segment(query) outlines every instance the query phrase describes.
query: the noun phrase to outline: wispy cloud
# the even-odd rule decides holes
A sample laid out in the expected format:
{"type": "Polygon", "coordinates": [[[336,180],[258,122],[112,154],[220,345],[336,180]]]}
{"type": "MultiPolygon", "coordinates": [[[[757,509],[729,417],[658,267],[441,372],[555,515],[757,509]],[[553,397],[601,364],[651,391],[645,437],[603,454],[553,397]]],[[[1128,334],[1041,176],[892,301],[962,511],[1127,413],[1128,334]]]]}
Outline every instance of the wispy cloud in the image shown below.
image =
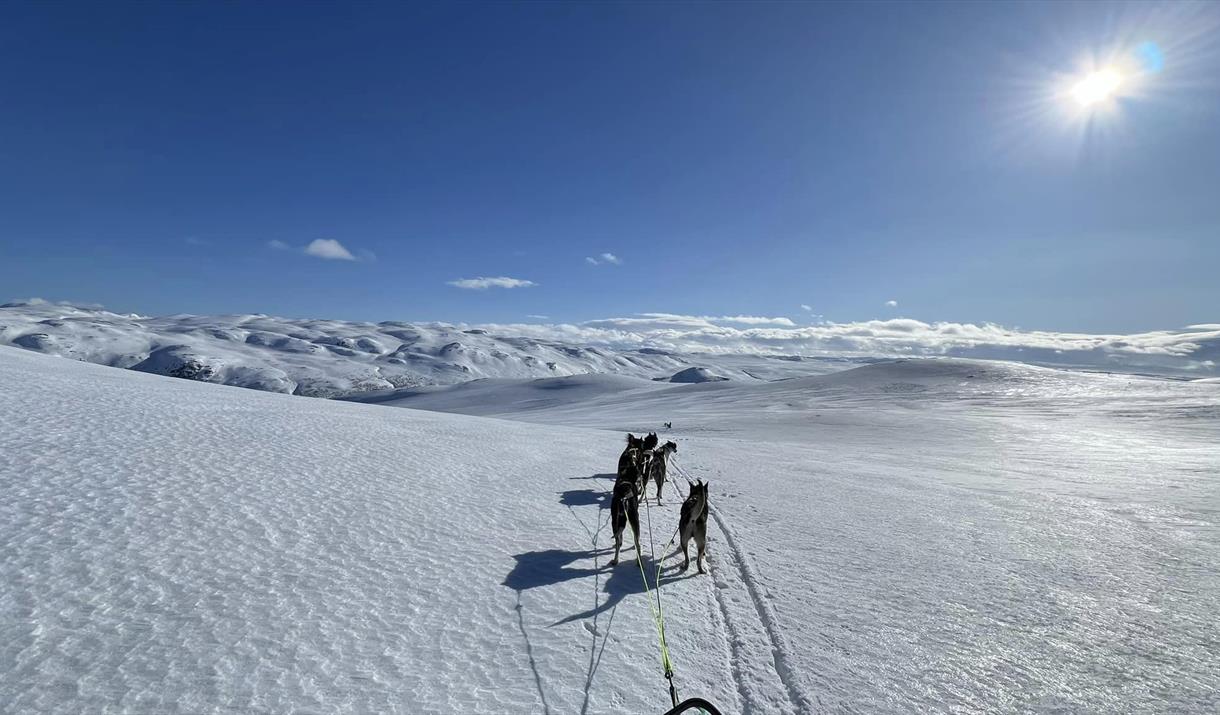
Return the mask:
{"type": "Polygon", "coordinates": [[[481,277],[449,281],[448,285],[464,289],[483,290],[490,288],[503,288],[508,289],[530,287],[539,285],[532,281],[503,276],[499,277],[481,277]]]}
{"type": "Polygon", "coordinates": [[[37,296],[23,299],[16,299],[0,304],[0,308],[31,307],[57,306],[65,308],[70,308],[101,311],[105,309],[103,305],[96,303],[83,302],[64,300],[50,301],[37,296]]]}
{"type": "Polygon", "coordinates": [[[739,315],[735,316],[704,317],[711,322],[724,322],[751,325],[796,326],[796,325],[791,319],[784,317],[772,317],[758,316],[739,315]]]}
{"type": "Polygon", "coordinates": [[[270,240],[267,245],[271,248],[277,250],[291,250],[292,247],[288,244],[282,241],[278,240],[270,240]]]}
{"type": "Polygon", "coordinates": [[[589,256],[585,258],[586,262],[592,265],[599,265],[603,264],[620,265],[622,264],[622,260],[614,254],[606,252],[600,254],[596,257],[589,256]]]}
{"type": "Polygon", "coordinates": [[[205,239],[193,236],[189,236],[184,239],[185,243],[192,246],[206,246],[211,245],[211,242],[205,239]]]}
{"type": "Polygon", "coordinates": [[[898,303],[896,300],[889,300],[885,302],[885,306],[892,308],[897,307],[898,303]]]}
{"type": "Polygon", "coordinates": [[[722,323],[760,326],[795,327],[796,323],[785,317],[774,317],[739,315],[735,316],[698,316],[664,313],[644,313],[629,317],[587,321],[584,325],[596,327],[614,327],[635,330],[671,329],[688,330],[717,329],[722,323]]]}
{"type": "Polygon", "coordinates": [[[527,314],[526,317],[528,318],[540,320],[549,320],[551,316],[539,314],[527,314]]]}
{"type": "Polygon", "coordinates": [[[811,305],[805,304],[801,304],[799,307],[804,311],[808,312],[812,312],[813,309],[811,305]]]}

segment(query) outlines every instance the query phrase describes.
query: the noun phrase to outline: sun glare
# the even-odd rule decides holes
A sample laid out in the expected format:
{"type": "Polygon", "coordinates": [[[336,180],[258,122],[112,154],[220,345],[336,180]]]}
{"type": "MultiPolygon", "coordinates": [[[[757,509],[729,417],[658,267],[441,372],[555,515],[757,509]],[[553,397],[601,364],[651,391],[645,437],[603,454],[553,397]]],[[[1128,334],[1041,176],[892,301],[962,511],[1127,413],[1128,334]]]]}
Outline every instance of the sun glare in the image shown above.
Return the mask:
{"type": "Polygon", "coordinates": [[[1105,101],[1114,96],[1122,81],[1122,77],[1116,70],[1106,69],[1091,73],[1075,84],[1072,90],[1072,94],[1076,101],[1083,107],[1089,107],[1105,101]]]}

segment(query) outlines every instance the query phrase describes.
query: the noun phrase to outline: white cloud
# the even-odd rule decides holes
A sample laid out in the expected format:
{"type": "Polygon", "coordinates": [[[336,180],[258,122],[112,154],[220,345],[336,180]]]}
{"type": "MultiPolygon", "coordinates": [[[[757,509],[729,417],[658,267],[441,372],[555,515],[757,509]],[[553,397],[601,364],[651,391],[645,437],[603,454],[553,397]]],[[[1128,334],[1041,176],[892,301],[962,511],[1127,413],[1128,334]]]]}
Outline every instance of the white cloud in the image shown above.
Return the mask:
{"type": "Polygon", "coordinates": [[[788,318],[739,315],[735,316],[694,316],[664,313],[643,313],[630,317],[605,319],[590,321],[583,324],[588,326],[625,328],[632,330],[670,329],[685,330],[713,330],[721,328],[722,323],[763,326],[796,327],[795,323],[788,318]]]}
{"type": "Polygon", "coordinates": [[[898,303],[896,300],[889,300],[885,302],[885,306],[892,308],[897,307],[898,303]]]}
{"type": "Polygon", "coordinates": [[[736,323],[750,325],[768,325],[792,327],[796,325],[793,321],[785,317],[771,317],[738,315],[734,316],[706,317],[711,322],[721,322],[736,323]]]}
{"type": "Polygon", "coordinates": [[[529,314],[525,316],[528,318],[540,320],[549,320],[550,316],[546,315],[536,314],[529,314]]]}
{"type": "Polygon", "coordinates": [[[504,288],[509,289],[535,286],[539,284],[532,281],[502,276],[503,277],[480,277],[469,279],[459,279],[447,282],[449,285],[464,289],[483,290],[490,288],[504,288]]]}
{"type": "Polygon", "coordinates": [[[803,311],[810,312],[813,310],[812,306],[811,306],[807,304],[802,304],[799,306],[803,311]]]}
{"type": "Polygon", "coordinates": [[[320,258],[331,260],[345,260],[352,261],[356,260],[355,256],[337,240],[331,239],[315,239],[303,249],[306,254],[320,258]]]}
{"type": "Polygon", "coordinates": [[[628,349],[646,347],[688,352],[788,354],[819,356],[949,356],[1020,360],[1057,364],[1212,370],[1205,363],[1220,354],[1220,327],[1207,324],[1196,328],[1121,335],[1022,330],[988,323],[980,324],[946,322],[928,323],[911,319],[874,320],[850,323],[821,322],[804,327],[780,323],[728,325],[724,317],[650,313],[626,317],[598,319],[577,324],[525,324],[480,326],[505,335],[517,335],[628,349]]]}
{"type": "Polygon", "coordinates": [[[608,264],[617,265],[622,265],[622,260],[614,254],[607,252],[599,254],[597,257],[586,257],[585,261],[592,265],[608,264]]]}
{"type": "Polygon", "coordinates": [[[338,260],[371,262],[377,259],[371,250],[361,249],[354,254],[338,240],[332,239],[315,239],[308,244],[299,248],[280,240],[272,240],[267,243],[268,247],[277,250],[299,252],[311,256],[328,260],[338,260]]]}
{"type": "Polygon", "coordinates": [[[103,305],[98,303],[82,302],[67,300],[50,301],[40,297],[31,297],[23,299],[16,299],[0,304],[0,308],[57,306],[65,308],[71,308],[102,311],[106,309],[103,305]]]}

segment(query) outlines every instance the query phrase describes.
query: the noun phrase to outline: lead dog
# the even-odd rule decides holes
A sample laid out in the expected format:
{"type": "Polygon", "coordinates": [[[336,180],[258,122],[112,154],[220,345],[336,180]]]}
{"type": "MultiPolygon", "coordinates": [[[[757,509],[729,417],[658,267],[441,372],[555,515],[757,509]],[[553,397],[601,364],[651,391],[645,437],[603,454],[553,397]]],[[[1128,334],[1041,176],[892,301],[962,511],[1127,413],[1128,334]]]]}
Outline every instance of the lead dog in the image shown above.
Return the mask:
{"type": "Polygon", "coordinates": [[[618,565],[623,531],[629,523],[633,533],[637,558],[640,553],[639,536],[640,532],[638,511],[639,503],[639,497],[637,489],[637,480],[633,478],[621,478],[616,480],[611,501],[611,522],[615,543],[615,554],[610,566],[618,565]]]}
{"type": "Polygon", "coordinates": [[[682,505],[680,514],[679,533],[684,562],[680,571],[685,572],[689,566],[688,542],[693,537],[696,543],[698,551],[696,560],[699,574],[705,573],[703,564],[706,551],[706,533],[708,513],[708,484],[700,480],[695,484],[689,483],[690,493],[682,505]]]}

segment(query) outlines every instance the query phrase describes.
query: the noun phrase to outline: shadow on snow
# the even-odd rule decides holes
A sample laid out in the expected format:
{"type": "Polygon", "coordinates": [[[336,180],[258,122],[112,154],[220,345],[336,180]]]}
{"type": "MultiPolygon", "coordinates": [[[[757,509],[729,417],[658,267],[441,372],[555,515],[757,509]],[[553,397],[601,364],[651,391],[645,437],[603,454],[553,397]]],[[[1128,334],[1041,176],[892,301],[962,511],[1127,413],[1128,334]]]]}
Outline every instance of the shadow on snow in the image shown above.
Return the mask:
{"type": "MultiPolygon", "coordinates": [[[[581,713],[587,713],[591,688],[607,643],[618,604],[628,595],[645,593],[644,578],[637,563],[631,531],[626,528],[620,564],[612,567],[601,563],[613,553],[613,548],[600,546],[600,539],[613,540],[608,527],[609,494],[603,490],[585,488],[559,492],[559,503],[567,508],[589,537],[590,548],[578,550],[552,549],[537,550],[514,555],[515,564],[502,584],[516,591],[518,625],[526,644],[530,665],[544,712],[549,713],[550,709],[533,654],[532,644],[525,626],[521,596],[524,591],[579,579],[592,579],[593,607],[573,614],[553,623],[551,627],[580,620],[592,619],[590,659],[581,713]],[[597,506],[597,528],[592,530],[574,507],[597,506]],[[602,639],[601,648],[597,648],[599,616],[607,612],[609,617],[602,639]]],[[[643,569],[651,589],[693,576],[694,572],[679,574],[677,562],[658,578],[657,562],[644,556],[643,569]]],[[[615,474],[595,474],[571,479],[616,479],[615,474]]],[[[641,535],[642,545],[647,536],[641,535]]]]}
{"type": "Polygon", "coordinates": [[[608,508],[609,493],[602,490],[590,489],[572,489],[560,493],[560,504],[566,506],[600,506],[603,508],[608,508]]]}
{"type": "Polygon", "coordinates": [[[613,473],[600,473],[587,476],[569,477],[570,480],[588,480],[597,479],[613,481],[617,478],[617,474],[613,473]]]}

